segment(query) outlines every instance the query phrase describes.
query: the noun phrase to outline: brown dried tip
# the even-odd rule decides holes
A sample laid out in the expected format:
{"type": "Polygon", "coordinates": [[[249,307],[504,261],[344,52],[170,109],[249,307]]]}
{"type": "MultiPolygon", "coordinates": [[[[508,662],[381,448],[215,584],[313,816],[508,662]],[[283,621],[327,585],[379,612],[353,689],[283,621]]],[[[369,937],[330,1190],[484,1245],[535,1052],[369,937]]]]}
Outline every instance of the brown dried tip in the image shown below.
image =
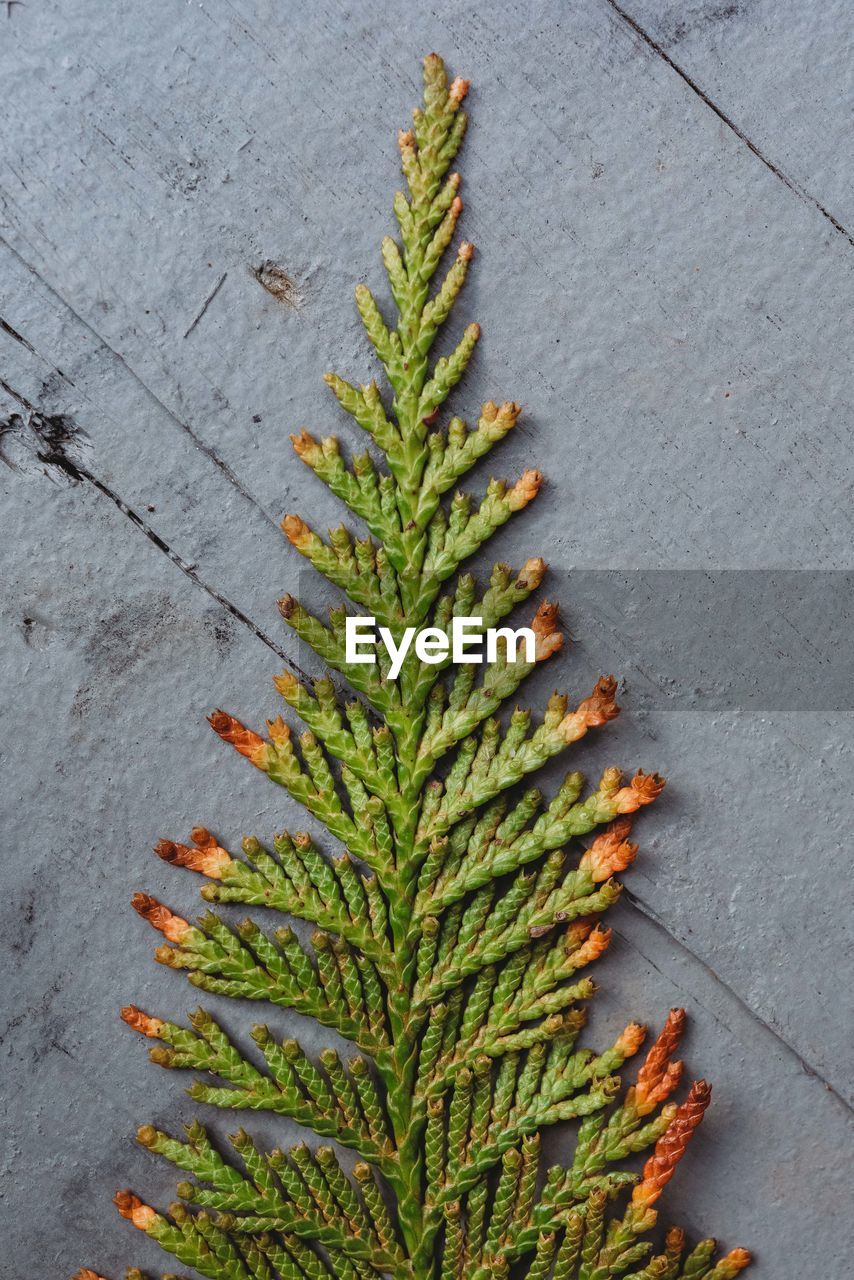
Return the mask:
{"type": "Polygon", "coordinates": [[[121,1009],[121,1019],[134,1030],[150,1038],[159,1039],[164,1024],[161,1020],[146,1014],[136,1006],[131,1005],[121,1009]]]}
{"type": "Polygon", "coordinates": [[[232,863],[232,859],[226,850],[220,847],[205,828],[196,828],[192,836],[197,846],[193,848],[183,844],[164,839],[160,840],[154,847],[154,852],[163,860],[173,865],[185,867],[218,880],[222,878],[224,872],[232,863]],[[203,843],[196,839],[196,831],[204,835],[203,843]]]}
{"type": "Polygon", "coordinates": [[[614,699],[616,691],[616,680],[608,675],[599,679],[590,697],[583,700],[575,710],[565,715],[558,727],[558,732],[562,734],[566,743],[571,743],[584,736],[589,728],[600,727],[615,717],[620,711],[614,699]]]}
{"type": "Polygon", "coordinates": [[[511,511],[518,511],[530,502],[537,494],[543,482],[543,476],[538,470],[527,469],[508,492],[506,496],[511,511]]]}
{"type": "Polygon", "coordinates": [[[142,1230],[147,1230],[150,1225],[156,1221],[157,1215],[154,1209],[146,1205],[135,1195],[126,1190],[117,1192],[114,1198],[114,1203],[122,1217],[132,1222],[135,1227],[142,1230]]]}
{"type": "Polygon", "coordinates": [[[165,906],[149,895],[141,893],[136,893],[130,901],[135,911],[156,929],[164,934],[169,941],[175,943],[180,943],[192,927],[186,921],[175,915],[165,906]]]}
{"type": "Polygon", "coordinates": [[[105,1280],[99,1274],[88,1268],[83,1268],[78,1271],[72,1279],[73,1280],[105,1280]]]}
{"type": "Polygon", "coordinates": [[[398,131],[398,144],[401,152],[413,149],[415,146],[415,137],[412,129],[398,131]]]}
{"type": "Polygon", "coordinates": [[[638,850],[638,845],[624,839],[631,828],[631,821],[623,817],[610,824],[601,834],[597,836],[580,860],[579,869],[589,871],[595,883],[599,883],[624,870],[634,861],[638,850]]]}
{"type": "Polygon", "coordinates": [[[665,781],[658,773],[646,774],[640,768],[631,780],[630,786],[621,788],[614,794],[613,799],[617,813],[622,814],[634,813],[640,808],[656,800],[661,793],[665,785],[665,781]]]}
{"type": "Polygon", "coordinates": [[[242,725],[238,720],[218,708],[208,718],[210,725],[221,738],[235,747],[237,751],[248,759],[261,770],[266,770],[268,759],[268,745],[258,734],[242,725]]]}
{"type": "Polygon", "coordinates": [[[298,515],[288,515],[282,520],[281,527],[287,538],[297,549],[301,549],[307,545],[311,537],[311,530],[298,515]]]}
{"type": "MultiPolygon", "coordinates": [[[[458,251],[458,259],[462,262],[467,263],[471,261],[474,253],[474,247],[472,243],[463,240],[460,245],[458,251]]],[[[455,203],[459,202],[460,210],[462,207],[462,203],[458,197],[455,203]]]]}
{"type": "Polygon", "coordinates": [[[449,91],[448,99],[451,109],[456,109],[468,93],[470,86],[470,82],[458,77],[452,81],[449,91]]]}
{"type": "Polygon", "coordinates": [[[290,439],[293,447],[298,456],[305,462],[310,463],[312,459],[318,457],[322,452],[319,443],[304,429],[298,434],[291,434],[290,439]]]}
{"type": "Polygon", "coordinates": [[[297,606],[297,601],[291,594],[287,594],[277,601],[277,606],[282,617],[286,620],[290,619],[294,612],[297,606]]]}
{"type": "Polygon", "coordinates": [[[663,1099],[659,1094],[669,1068],[676,1066],[669,1061],[678,1047],[685,1028],[686,1014],[684,1008],[672,1008],[669,1013],[661,1032],[652,1046],[640,1070],[635,1088],[635,1102],[641,1114],[646,1114],[663,1099]]]}
{"type": "Polygon", "coordinates": [[[680,1253],[684,1249],[686,1239],[685,1232],[680,1228],[676,1227],[672,1227],[667,1230],[665,1241],[665,1246],[667,1250],[675,1254],[680,1253]]]}
{"type": "Polygon", "coordinates": [[[541,662],[546,660],[561,649],[564,641],[563,633],[557,630],[559,610],[557,605],[548,601],[543,601],[538,608],[531,623],[531,627],[535,636],[535,662],[541,662]]]}
{"type": "Polygon", "coordinates": [[[711,1099],[711,1086],[705,1081],[694,1082],[687,1099],[677,1110],[673,1120],[656,1145],[653,1154],[644,1166],[642,1180],[632,1191],[632,1203],[646,1209],[650,1208],[660,1196],[665,1186],[673,1175],[676,1166],[684,1154],[691,1136],[701,1122],[711,1099]]]}

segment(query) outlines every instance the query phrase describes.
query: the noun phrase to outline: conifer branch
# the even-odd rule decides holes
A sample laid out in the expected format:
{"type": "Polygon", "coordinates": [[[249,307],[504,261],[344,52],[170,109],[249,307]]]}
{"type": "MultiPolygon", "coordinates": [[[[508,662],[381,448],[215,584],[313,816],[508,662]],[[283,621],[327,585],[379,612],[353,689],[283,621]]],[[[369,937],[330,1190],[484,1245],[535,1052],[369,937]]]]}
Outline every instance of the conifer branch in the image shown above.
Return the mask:
{"type": "Polygon", "coordinates": [[[369,451],[347,458],[336,440],[301,429],[291,437],[295,453],[365,527],[355,534],[340,526],[323,539],[296,513],[282,521],[286,538],[347,598],[322,622],[290,594],[278,602],[284,621],[356,695],[344,698],[331,679],[278,674],[275,686],[304,728],[299,735],[279,716],[263,736],[222,710],[210,715],[213,731],[294,798],[345,850],[332,856],[305,832],[244,840],[238,856],[200,826],[188,844],[162,839],[155,851],[166,863],[203,876],[202,898],[210,904],[246,904],[314,925],[308,944],[287,921],[270,931],[249,920],[235,925],[210,910],[193,924],[145,893],[134,896],[135,911],[164,936],[155,957],[204,991],[270,1005],[244,1048],[200,1008],[185,1027],[128,1006],[122,1019],[150,1042],[155,1064],[198,1074],[188,1093],[203,1106],[286,1117],[358,1155],[351,1173],[330,1145],[265,1151],[240,1129],[225,1154],[196,1120],[182,1141],[144,1124],[137,1140],[182,1171],[178,1202],[163,1214],[125,1190],[116,1196],[117,1211],[184,1265],[213,1280],[490,1280],[664,1280],[730,1280],[750,1263],[739,1248],[715,1261],[712,1240],[689,1249],[682,1231],[670,1230],[658,1254],[649,1238],[663,1194],[709,1105],[710,1088],[699,1080],[679,1102],[684,1011],[673,1010],[627,1090],[620,1076],[642,1045],[646,1030],[633,1022],[601,1053],[579,1044],[595,985],[589,973],[612,937],[602,918],[621,893],[618,878],[637,857],[631,819],[661,794],[663,779],[639,770],[627,784],[613,767],[585,795],[582,775],[572,769],[550,800],[531,781],[544,764],[617,716],[616,681],[606,675],[578,702],[555,693],[540,720],[518,707],[500,719],[528,675],[563,647],[556,605],[543,601],[532,615],[534,653],[513,653],[504,637],[479,675],[447,648],[435,663],[409,648],[394,679],[386,657],[369,666],[347,662],[347,611],[368,611],[399,642],[406,629],[428,624],[448,640],[459,617],[486,633],[527,601],[545,577],[542,558],[495,566],[484,589],[462,567],[502,525],[536,498],[543,477],[531,468],[512,484],[492,478],[479,501],[454,487],[515,428],[521,409],[514,401],[486,401],[472,426],[443,408],[476,352],[480,327],[457,329],[438,358],[433,349],[472,268],[473,246],[454,240],[463,208],[460,177],[451,167],[466,132],[466,81],[448,79],[440,57],[424,60],[424,103],[398,141],[406,187],[393,201],[400,239],[385,238],[380,248],[393,306],[361,283],[355,305],[389,387],[325,375],[337,403],[369,436],[369,451]],[[310,1016],[359,1050],[345,1062],[331,1046],[314,1058],[276,1023],[277,1006],[310,1016]],[[571,1120],[577,1135],[569,1164],[541,1169],[541,1132],[571,1120]],[[649,1154],[641,1174],[621,1166],[645,1150],[649,1154]]]}

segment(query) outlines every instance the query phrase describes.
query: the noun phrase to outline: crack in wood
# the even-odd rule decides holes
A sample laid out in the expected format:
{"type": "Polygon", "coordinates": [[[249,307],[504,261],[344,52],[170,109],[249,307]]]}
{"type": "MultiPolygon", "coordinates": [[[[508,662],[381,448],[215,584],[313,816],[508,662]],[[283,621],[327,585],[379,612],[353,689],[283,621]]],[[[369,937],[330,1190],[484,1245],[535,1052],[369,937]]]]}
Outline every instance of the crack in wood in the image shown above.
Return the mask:
{"type": "Polygon", "coordinates": [[[219,279],[202,304],[201,308],[184,333],[183,338],[187,338],[194,329],[205,314],[214,298],[215,298],[227,277],[227,272],[223,272],[219,279]]]}
{"type": "MultiPolygon", "coordinates": [[[[188,423],[184,422],[156,393],[119,352],[115,350],[97,329],[71,305],[63,295],[4,237],[0,235],[0,243],[65,309],[120,365],[177,427],[189,437],[195,447],[219,469],[231,485],[278,531],[279,523],[246,488],[240,479],[214,449],[199,437],[188,423]]],[[[12,329],[10,336],[20,340],[20,336],[12,329]]]]}
{"type": "MultiPolygon", "coordinates": [[[[48,443],[38,457],[47,466],[54,467],[76,482],[87,482],[112,503],[156,547],[188,578],[245,627],[302,678],[308,680],[308,676],[251,618],[219,591],[204,580],[195,569],[158,534],[138,512],[127,503],[109,486],[102,481],[85,465],[68,457],[63,449],[51,451],[48,443]]],[[[40,411],[26,398],[0,379],[0,387],[16,400],[31,416],[42,418],[40,411]]]]}
{"type": "Polygon", "coordinates": [[[758,145],[734,121],[634,18],[613,0],[604,0],[608,5],[629,28],[668,66],[677,74],[692,91],[751,152],[779,180],[794,194],[813,207],[854,247],[854,235],[814,196],[786,173],[760,149],[758,145]]]}
{"type": "MultiPolygon", "coordinates": [[[[746,1014],[778,1043],[798,1064],[807,1076],[817,1080],[837,1102],[850,1114],[854,1113],[854,1108],[832,1083],[791,1044],[776,1027],[767,1021],[727,982],[708,963],[667,927],[663,920],[642,899],[623,885],[623,896],[628,905],[641,915],[659,932],[701,967],[705,974],[727,993],[746,1014]]],[[[643,957],[656,967],[648,957],[643,957]]],[[[629,939],[623,939],[634,946],[629,939]]]]}

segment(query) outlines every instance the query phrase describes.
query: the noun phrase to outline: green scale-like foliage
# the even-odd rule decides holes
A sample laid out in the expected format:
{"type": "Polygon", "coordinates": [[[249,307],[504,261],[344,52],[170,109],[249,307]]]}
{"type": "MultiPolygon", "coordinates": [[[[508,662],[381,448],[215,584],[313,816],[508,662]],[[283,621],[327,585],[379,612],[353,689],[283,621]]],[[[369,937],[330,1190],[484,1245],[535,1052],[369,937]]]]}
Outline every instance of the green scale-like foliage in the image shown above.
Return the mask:
{"type": "MultiPolygon", "coordinates": [[[[280,610],[295,631],[358,695],[344,703],[330,677],[308,683],[286,671],[276,686],[307,728],[297,739],[280,717],[264,738],[221,711],[210,717],[215,731],[295,798],[345,849],[333,857],[305,834],[275,836],[268,848],[253,836],[235,857],[199,827],[190,846],[161,841],[160,857],[206,875],[205,901],[263,906],[316,926],[308,944],[286,923],[271,933],[250,920],[234,928],[212,911],[190,925],[144,894],[133,905],[167,939],[155,954],[201,990],[288,1008],[313,1017],[354,1045],[346,1061],[331,1047],[314,1057],[263,1023],[250,1031],[254,1045],[236,1042],[201,1008],[181,1027],[129,1007],[122,1014],[130,1026],[157,1041],[150,1054],[159,1065],[198,1072],[189,1095],[210,1106],[283,1115],[358,1157],[342,1166],[332,1145],[263,1151],[242,1128],[221,1152],[198,1121],[179,1139],[144,1125],[138,1141],[189,1175],[167,1215],[124,1191],[117,1196],[118,1209],[184,1265],[213,1280],[473,1280],[525,1275],[530,1280],[727,1280],[748,1265],[743,1249],[715,1261],[712,1240],[687,1251],[681,1231],[671,1229],[658,1253],[649,1238],[657,1199],[705,1110],[710,1090],[702,1080],[675,1102],[682,1066],[674,1058],[685,1015],[674,1009],[629,1090],[621,1092],[619,1071],[641,1047],[644,1031],[633,1023],[602,1053],[577,1045],[593,984],[588,969],[609,943],[599,919],[620,894],[616,879],[637,853],[628,838],[633,814],[660,794],[661,779],[639,772],[627,783],[611,768],[592,790],[572,771],[550,801],[529,783],[541,765],[616,714],[614,680],[605,677],[577,706],[554,694],[541,719],[517,707],[502,724],[496,717],[534,667],[504,650],[487,666],[422,663],[411,649],[395,681],[385,665],[347,665],[342,607],[323,622],[290,596],[280,610]],[[541,1131],[568,1119],[578,1123],[569,1163],[541,1169],[541,1131]],[[653,1148],[641,1174],[624,1168],[632,1155],[653,1148]]],[[[465,81],[449,82],[439,57],[425,60],[425,101],[399,142],[408,193],[394,197],[400,240],[384,239],[381,251],[398,317],[392,329],[366,285],[356,288],[357,306],[391,393],[326,376],[339,403],[372,438],[373,451],[345,460],[334,438],[293,437],[296,453],[366,525],[370,536],[356,539],[342,526],[324,540],[295,515],[282,525],[292,544],[357,607],[400,638],[403,627],[432,625],[448,633],[454,616],[476,617],[493,628],[538,589],[546,565],[533,558],[516,571],[497,564],[484,590],[460,566],[538,492],[540,473],[528,470],[513,486],[492,479],[480,501],[451,488],[517,423],[519,405],[486,403],[474,428],[441,412],[476,349],[479,326],[468,325],[450,354],[431,362],[431,347],[465,281],[473,249],[464,242],[435,288],[462,209],[459,175],[449,169],[465,135],[465,81]]],[[[558,652],[557,610],[546,602],[533,615],[537,663],[558,652]]]]}

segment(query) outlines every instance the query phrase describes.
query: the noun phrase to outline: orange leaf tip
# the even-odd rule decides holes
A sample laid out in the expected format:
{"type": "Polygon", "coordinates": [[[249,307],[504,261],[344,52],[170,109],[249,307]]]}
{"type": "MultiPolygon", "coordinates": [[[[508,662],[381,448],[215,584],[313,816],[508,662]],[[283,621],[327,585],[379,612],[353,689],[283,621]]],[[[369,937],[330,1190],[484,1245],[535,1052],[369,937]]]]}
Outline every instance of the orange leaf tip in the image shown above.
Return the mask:
{"type": "Polygon", "coordinates": [[[305,522],[298,515],[293,514],[285,516],[281,526],[286,536],[293,546],[300,550],[306,547],[311,537],[311,531],[305,522]]]}
{"type": "Polygon", "coordinates": [[[657,1142],[653,1153],[644,1166],[642,1180],[632,1191],[632,1204],[648,1210],[660,1196],[665,1186],[673,1175],[676,1166],[683,1155],[694,1132],[701,1122],[711,1099],[711,1085],[702,1080],[693,1084],[686,1101],[678,1107],[666,1131],[657,1142]]]}
{"type": "Polygon", "coordinates": [[[225,741],[233,745],[238,752],[249,760],[259,769],[265,770],[267,765],[268,744],[258,734],[242,725],[239,721],[227,713],[217,709],[207,719],[216,733],[225,741]]]}
{"type": "Polygon", "coordinates": [[[629,1058],[638,1052],[646,1036],[646,1027],[636,1023],[630,1023],[621,1033],[614,1045],[614,1049],[624,1058],[629,1058]]]}
{"type": "Polygon", "coordinates": [[[509,508],[514,512],[523,508],[535,498],[543,482],[542,473],[534,469],[527,469],[520,477],[506,495],[509,508]]]}
{"type": "Polygon", "coordinates": [[[655,801],[661,793],[665,785],[665,781],[658,773],[646,774],[640,768],[631,780],[630,786],[621,788],[613,797],[617,814],[629,814],[635,812],[640,808],[655,801]]]}
{"type": "Polygon", "coordinates": [[[564,716],[557,729],[568,745],[584,736],[588,729],[601,726],[617,716],[619,709],[615,701],[616,681],[613,676],[606,676],[599,679],[591,695],[580,703],[577,709],[564,716]]]}
{"type": "Polygon", "coordinates": [[[114,1202],[121,1216],[130,1221],[139,1229],[145,1231],[156,1221],[157,1215],[154,1209],[144,1203],[135,1195],[128,1190],[117,1192],[114,1198],[114,1202]]]}
{"type": "Polygon", "coordinates": [[[158,857],[172,865],[185,867],[217,880],[221,879],[226,869],[232,865],[232,860],[227,851],[218,845],[204,828],[196,828],[192,834],[197,846],[195,848],[165,839],[160,840],[153,848],[158,857]],[[197,831],[210,839],[202,842],[197,839],[197,831]]]}
{"type": "Polygon", "coordinates": [[[121,1019],[135,1031],[150,1038],[159,1039],[164,1025],[163,1021],[146,1014],[136,1006],[130,1005],[121,1009],[121,1019]]]}
{"type": "Polygon", "coordinates": [[[135,911],[153,927],[164,934],[168,941],[178,944],[185,938],[191,927],[186,921],[174,914],[165,906],[149,895],[137,892],[132,899],[132,905],[135,911]]]}
{"type": "Polygon", "coordinates": [[[624,870],[634,861],[639,846],[624,839],[631,827],[630,821],[624,817],[612,823],[601,834],[597,836],[580,860],[579,869],[590,873],[594,883],[599,883],[624,870]]]}

